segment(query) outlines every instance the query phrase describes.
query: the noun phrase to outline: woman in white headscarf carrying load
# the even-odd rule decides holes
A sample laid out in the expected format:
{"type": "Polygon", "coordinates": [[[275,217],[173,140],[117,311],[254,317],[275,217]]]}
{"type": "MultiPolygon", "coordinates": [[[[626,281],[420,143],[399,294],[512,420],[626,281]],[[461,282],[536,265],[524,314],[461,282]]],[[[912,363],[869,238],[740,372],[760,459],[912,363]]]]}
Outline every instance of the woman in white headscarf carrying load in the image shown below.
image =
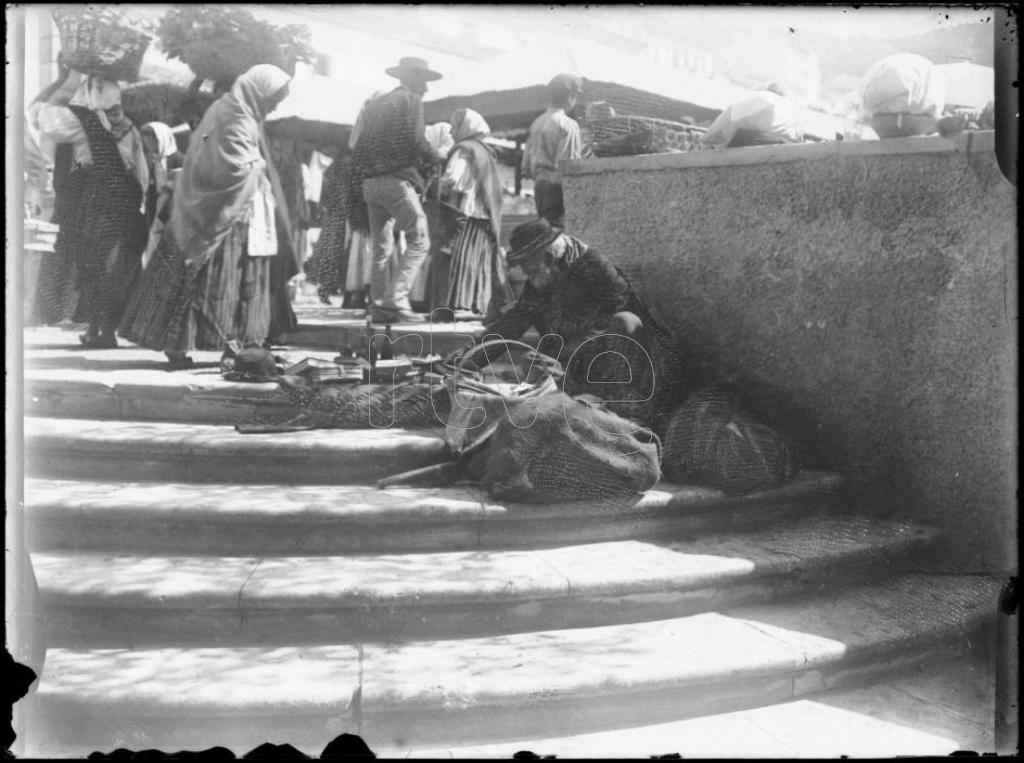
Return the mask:
{"type": "Polygon", "coordinates": [[[481,115],[470,109],[459,109],[453,113],[451,121],[454,146],[450,151],[441,181],[442,200],[454,211],[457,221],[452,239],[446,306],[455,311],[468,311],[481,316],[495,313],[512,299],[500,242],[503,193],[496,160],[491,149],[483,140],[491,130],[481,115]]]}
{"type": "Polygon", "coordinates": [[[116,348],[116,329],[138,272],[140,255],[145,245],[144,192],[150,181],[140,133],[122,111],[120,85],[99,75],[85,75],[63,67],[60,80],[30,107],[28,116],[42,138],[56,144],[54,160],[55,221],[61,227],[55,247],[58,258],[74,270],[73,283],[77,293],[77,308],[65,305],[65,318],[74,316],[88,323],[88,330],[79,338],[86,348],[116,348]]]}
{"type": "Polygon", "coordinates": [[[278,229],[289,222],[279,199],[279,185],[262,130],[263,120],[286,95],[290,76],[276,66],[259,64],[237,78],[231,89],[207,110],[191,139],[181,175],[175,185],[170,220],[130,302],[120,329],[122,336],[138,344],[166,352],[172,369],[192,366],[189,350],[223,350],[233,345],[262,344],[269,335],[273,300],[271,270],[273,256],[291,256],[284,231],[278,229]]]}

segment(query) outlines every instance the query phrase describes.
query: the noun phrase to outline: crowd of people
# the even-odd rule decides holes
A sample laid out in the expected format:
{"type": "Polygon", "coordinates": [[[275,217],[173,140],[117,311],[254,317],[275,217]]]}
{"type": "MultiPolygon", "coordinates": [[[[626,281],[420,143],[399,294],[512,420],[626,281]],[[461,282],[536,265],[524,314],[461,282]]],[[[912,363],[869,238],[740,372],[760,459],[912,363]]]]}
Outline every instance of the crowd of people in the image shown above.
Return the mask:
{"type": "MultiPolygon", "coordinates": [[[[117,83],[63,68],[59,80],[37,96],[28,113],[32,130],[57,147],[52,158],[57,257],[47,258],[39,278],[39,322],[79,322],[88,325],[80,340],[86,348],[116,348],[117,336],[166,354],[171,370],[191,367],[191,350],[227,350],[278,342],[296,325],[287,282],[300,271],[319,288],[322,301],[341,293],[344,307],[363,307],[374,324],[417,323],[427,319],[413,304],[475,316],[490,330],[515,339],[530,328],[559,334],[570,348],[596,331],[637,338],[648,353],[659,330],[649,313],[624,296],[631,287],[614,265],[566,232],[560,163],[589,154],[573,112],[582,97],[582,79],[559,73],[548,85],[550,107],[532,122],[521,158],[522,177],[532,179],[536,219],[512,231],[510,253],[502,245],[503,186],[487,120],[472,108],[458,108],[447,122],[425,126],[422,100],[430,83],[442,77],[422,59],[407,57],[385,71],[400,82],[396,88],[368,99],[345,141],[314,147],[268,139],[263,122],[288,93],[290,76],[272,64],[252,67],[203,113],[188,114],[191,138],[183,155],[178,149],[181,129],[154,121],[137,128],[124,114],[117,83]],[[325,170],[314,204],[303,187],[313,147],[325,170]],[[512,287],[508,270],[518,265],[527,280],[519,295],[512,287]],[[321,233],[315,245],[305,243],[314,206],[321,233]]],[[[772,88],[724,110],[704,134],[708,144],[731,146],[798,140],[781,88],[772,88]]],[[[902,88],[922,103],[896,102],[890,97],[909,76],[931,82],[920,61],[895,58],[872,69],[874,88],[866,86],[881,125],[894,109],[911,112],[892,133],[935,129],[935,99],[927,86],[902,88]]],[[[46,162],[30,153],[30,168],[46,162]]]]}
{"type": "MultiPolygon", "coordinates": [[[[478,333],[519,341],[532,329],[541,336],[532,359],[560,379],[559,390],[570,399],[592,401],[613,417],[640,426],[664,444],[659,467],[665,475],[741,492],[790,478],[800,465],[786,438],[745,412],[731,383],[704,373],[645,301],[642,288],[606,254],[566,231],[561,165],[589,153],[573,111],[582,98],[582,80],[560,73],[547,84],[551,104],[530,126],[519,169],[532,182],[536,215],[513,229],[504,248],[502,226],[505,193],[487,119],[469,107],[456,110],[445,123],[425,125],[422,99],[430,83],[442,77],[421,59],[408,57],[385,71],[400,82],[395,89],[369,98],[349,132],[335,132],[332,144],[314,145],[268,133],[263,123],[288,94],[291,77],[275,65],[254,65],[203,112],[190,113],[186,151],[178,150],[184,129],[153,121],[137,127],[125,114],[117,82],[63,68],[57,81],[38,95],[29,108],[28,185],[42,184],[47,162],[38,143],[51,143],[57,256],[45,258],[39,277],[37,322],[84,323],[83,348],[116,348],[118,337],[165,354],[169,370],[191,369],[193,350],[223,351],[225,363],[256,347],[266,353],[296,325],[288,283],[300,272],[319,287],[322,300],[343,293],[343,306],[363,308],[372,324],[421,323],[427,318],[413,303],[470,315],[483,323],[478,333]],[[309,257],[308,229],[316,217],[321,231],[309,257]],[[526,283],[514,291],[509,270],[523,273],[526,283]],[[314,165],[325,170],[317,184],[310,181],[314,165]]],[[[894,57],[869,71],[864,88],[865,108],[881,138],[935,133],[942,102],[927,61],[894,57]]],[[[732,147],[799,141],[782,89],[774,88],[727,107],[703,135],[709,145],[732,147]]],[[[507,348],[485,342],[479,351],[488,362],[507,348]]],[[[332,406],[355,410],[350,400],[334,395],[332,406]]],[[[434,392],[428,389],[430,405],[418,407],[436,416],[434,392]]]]}
{"type": "MultiPolygon", "coordinates": [[[[404,58],[386,72],[400,81],[397,88],[367,101],[344,146],[316,146],[329,162],[318,201],[322,233],[311,257],[305,258],[298,229],[305,224],[291,196],[302,194],[304,163],[267,136],[263,121],[287,95],[290,76],[271,64],[253,67],[202,114],[190,114],[188,151],[179,151],[180,130],[158,121],[136,126],[125,116],[118,84],[99,75],[85,75],[62,66],[58,80],[38,95],[29,110],[30,162],[29,185],[46,185],[41,144],[53,145],[53,223],[59,226],[54,257],[44,259],[35,319],[43,323],[86,323],[80,342],[84,348],[115,348],[121,338],[165,353],[171,369],[192,367],[191,350],[215,350],[274,343],[295,325],[286,283],[303,268],[323,294],[342,292],[379,323],[422,322],[425,315],[413,311],[409,293],[418,288],[418,302],[481,317],[497,315],[514,301],[501,240],[503,189],[486,119],[471,109],[458,109],[447,123],[425,126],[422,101],[428,83],[441,77],[418,58],[404,58]],[[437,253],[428,272],[422,267],[432,249],[437,253]]],[[[523,161],[524,174],[535,179],[539,212],[556,226],[564,222],[557,162],[580,155],[579,128],[567,115],[580,91],[580,80],[562,74],[552,82],[552,107],[534,124],[523,161]]]]}

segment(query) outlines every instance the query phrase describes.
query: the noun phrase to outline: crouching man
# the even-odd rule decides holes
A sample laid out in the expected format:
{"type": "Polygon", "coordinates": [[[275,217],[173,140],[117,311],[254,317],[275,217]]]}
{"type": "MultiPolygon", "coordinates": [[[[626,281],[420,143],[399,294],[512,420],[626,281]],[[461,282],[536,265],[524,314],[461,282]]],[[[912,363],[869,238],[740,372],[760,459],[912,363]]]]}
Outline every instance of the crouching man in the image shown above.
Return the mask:
{"type": "MultiPolygon", "coordinates": [[[[570,395],[592,394],[607,402],[610,410],[662,433],[667,425],[667,417],[683,397],[682,371],[675,345],[667,331],[658,326],[626,278],[609,259],[580,240],[562,233],[543,218],[518,226],[511,235],[508,265],[521,265],[528,281],[519,300],[485,325],[484,336],[518,340],[533,327],[542,336],[537,351],[558,360],[566,371],[562,389],[570,395]]],[[[491,361],[503,351],[498,347],[496,352],[486,352],[491,361]]]]}

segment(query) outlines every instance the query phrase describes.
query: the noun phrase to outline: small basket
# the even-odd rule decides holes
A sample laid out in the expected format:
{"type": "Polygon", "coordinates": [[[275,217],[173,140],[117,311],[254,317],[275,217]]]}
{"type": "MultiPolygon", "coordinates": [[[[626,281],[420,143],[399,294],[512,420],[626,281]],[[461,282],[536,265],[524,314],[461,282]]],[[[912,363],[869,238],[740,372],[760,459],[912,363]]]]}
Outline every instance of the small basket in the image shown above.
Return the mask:
{"type": "Polygon", "coordinates": [[[138,81],[144,56],[150,41],[149,36],[122,23],[119,17],[108,12],[85,9],[70,11],[53,11],[53,17],[59,31],[61,43],[61,60],[70,68],[85,74],[100,75],[113,80],[131,82],[138,81]]]}

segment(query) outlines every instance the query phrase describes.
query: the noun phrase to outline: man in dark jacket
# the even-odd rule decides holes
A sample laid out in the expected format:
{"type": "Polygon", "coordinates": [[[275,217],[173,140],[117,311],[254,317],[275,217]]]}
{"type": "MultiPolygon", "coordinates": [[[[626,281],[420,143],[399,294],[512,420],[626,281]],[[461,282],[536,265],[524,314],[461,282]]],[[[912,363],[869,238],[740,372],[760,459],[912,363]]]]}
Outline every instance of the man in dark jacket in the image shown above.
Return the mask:
{"type": "Polygon", "coordinates": [[[388,74],[399,79],[401,85],[394,90],[373,100],[366,106],[354,150],[354,166],[363,178],[363,197],[367,204],[374,262],[372,271],[370,313],[374,322],[422,322],[424,317],[412,312],[409,300],[410,288],[428,252],[430,244],[426,217],[419,198],[425,184],[420,167],[439,164],[442,158],[426,139],[422,101],[428,82],[439,79],[441,75],[429,69],[425,60],[406,56],[397,66],[385,70],[388,74]],[[389,222],[394,219],[397,230],[405,232],[406,248],[399,260],[394,276],[389,278],[392,241],[389,222]]]}
{"type": "MultiPolygon", "coordinates": [[[[518,302],[487,323],[483,334],[518,340],[532,327],[542,336],[537,351],[560,361],[565,370],[564,391],[570,395],[591,394],[608,401],[612,411],[664,432],[668,416],[683,399],[685,388],[680,357],[672,337],[655,319],[622,273],[609,259],[572,236],[562,234],[543,218],[520,225],[511,233],[508,265],[521,265],[529,279],[518,302]]],[[[502,350],[486,353],[492,361],[502,350]]]]}

